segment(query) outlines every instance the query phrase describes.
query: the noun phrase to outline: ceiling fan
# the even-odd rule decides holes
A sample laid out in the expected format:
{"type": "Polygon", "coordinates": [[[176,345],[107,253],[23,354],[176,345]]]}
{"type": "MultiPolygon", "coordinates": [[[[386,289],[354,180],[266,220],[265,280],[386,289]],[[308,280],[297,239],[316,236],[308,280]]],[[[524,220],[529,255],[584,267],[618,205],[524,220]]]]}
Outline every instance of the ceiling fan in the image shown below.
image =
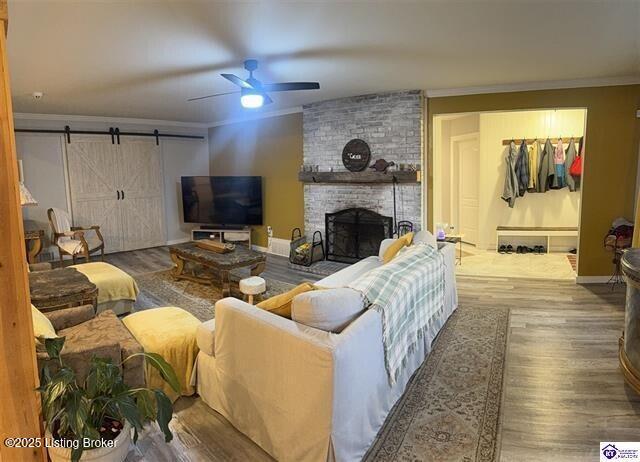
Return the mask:
{"type": "MultiPolygon", "coordinates": [[[[222,74],[220,75],[239,87],[241,96],[240,100],[243,107],[248,108],[259,108],[265,104],[269,104],[273,102],[267,93],[272,92],[287,91],[310,90],[320,89],[319,82],[289,82],[265,84],[253,77],[253,72],[258,68],[258,61],[254,59],[249,59],[244,61],[244,67],[249,73],[249,77],[245,80],[233,74],[222,74]]],[[[237,90],[232,92],[226,92],[188,99],[188,101],[194,101],[224,95],[238,93],[237,90]]]]}

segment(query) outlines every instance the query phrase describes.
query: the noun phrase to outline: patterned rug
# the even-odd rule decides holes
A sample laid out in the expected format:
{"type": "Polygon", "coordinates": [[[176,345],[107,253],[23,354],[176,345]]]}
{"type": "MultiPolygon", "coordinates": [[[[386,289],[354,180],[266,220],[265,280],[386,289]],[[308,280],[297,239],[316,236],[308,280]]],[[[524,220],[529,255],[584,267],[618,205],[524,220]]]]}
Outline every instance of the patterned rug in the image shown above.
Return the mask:
{"type": "MultiPolygon", "coordinates": [[[[207,285],[185,280],[175,281],[171,275],[171,269],[162,271],[142,274],[134,277],[140,290],[134,309],[140,310],[163,306],[177,306],[188,311],[202,321],[214,318],[214,303],[222,298],[221,286],[207,285]]],[[[267,298],[287,291],[295,286],[284,282],[266,279],[267,291],[262,298],[267,298]]],[[[238,280],[249,275],[231,273],[231,295],[242,300],[243,296],[238,287],[238,280]]]]}
{"type": "Polygon", "coordinates": [[[403,396],[393,408],[364,460],[368,462],[405,461],[439,462],[444,461],[487,462],[497,460],[499,421],[509,319],[509,310],[504,308],[478,309],[461,307],[456,310],[440,333],[428,358],[411,379],[403,396]]]}

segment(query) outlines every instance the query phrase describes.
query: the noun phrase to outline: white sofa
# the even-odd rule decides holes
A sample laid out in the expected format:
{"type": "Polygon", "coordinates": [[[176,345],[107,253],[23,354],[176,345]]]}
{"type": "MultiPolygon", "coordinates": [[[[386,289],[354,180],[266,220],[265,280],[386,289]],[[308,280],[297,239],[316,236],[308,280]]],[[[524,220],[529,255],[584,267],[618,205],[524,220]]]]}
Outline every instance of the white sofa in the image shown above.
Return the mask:
{"type": "MultiPolygon", "coordinates": [[[[423,362],[438,331],[457,306],[455,279],[455,247],[450,244],[439,244],[439,249],[445,257],[445,308],[443,317],[433,331],[429,332],[410,357],[395,385],[390,386],[384,364],[381,315],[375,310],[366,310],[338,334],[309,327],[250,305],[234,298],[226,298],[216,303],[216,319],[205,324],[199,331],[198,342],[201,349],[197,359],[196,379],[198,392],[205,403],[223,415],[239,430],[279,461],[356,461],[362,459],[394,404],[402,394],[410,377],[423,362]]],[[[382,264],[380,257],[369,257],[319,281],[317,285],[325,287],[342,287],[366,272],[382,264]]]]}

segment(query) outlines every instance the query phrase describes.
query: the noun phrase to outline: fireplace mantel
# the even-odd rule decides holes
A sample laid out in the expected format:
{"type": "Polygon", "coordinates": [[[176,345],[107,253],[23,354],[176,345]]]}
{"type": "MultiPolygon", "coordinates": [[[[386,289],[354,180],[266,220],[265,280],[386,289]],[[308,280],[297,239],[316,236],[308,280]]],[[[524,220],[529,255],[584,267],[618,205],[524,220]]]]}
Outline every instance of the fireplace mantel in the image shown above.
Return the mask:
{"type": "Polygon", "coordinates": [[[373,171],[359,172],[353,172],[341,171],[339,172],[299,172],[298,180],[304,183],[341,183],[345,184],[364,183],[393,183],[395,177],[397,183],[419,183],[421,180],[421,171],[391,171],[386,173],[373,171]]]}

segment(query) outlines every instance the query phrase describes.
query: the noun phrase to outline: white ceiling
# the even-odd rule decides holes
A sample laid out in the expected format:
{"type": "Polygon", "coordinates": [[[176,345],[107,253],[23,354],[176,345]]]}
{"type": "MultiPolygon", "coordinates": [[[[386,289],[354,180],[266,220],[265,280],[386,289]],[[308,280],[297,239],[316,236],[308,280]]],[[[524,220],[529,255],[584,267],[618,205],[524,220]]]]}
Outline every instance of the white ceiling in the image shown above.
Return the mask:
{"type": "Polygon", "coordinates": [[[224,71],[246,76],[241,63],[247,56],[262,60],[256,77],[264,81],[318,80],[322,90],[271,94],[275,103],[262,109],[271,112],[321,100],[395,89],[434,89],[564,80],[640,76],[640,0],[468,1],[288,2],[86,1],[44,1],[10,0],[9,49],[14,111],[158,119],[206,123],[240,117],[248,110],[243,110],[236,95],[188,103],[186,98],[233,90],[234,86],[218,75],[224,71]],[[30,95],[35,91],[44,91],[44,98],[36,102],[30,95]]]}

